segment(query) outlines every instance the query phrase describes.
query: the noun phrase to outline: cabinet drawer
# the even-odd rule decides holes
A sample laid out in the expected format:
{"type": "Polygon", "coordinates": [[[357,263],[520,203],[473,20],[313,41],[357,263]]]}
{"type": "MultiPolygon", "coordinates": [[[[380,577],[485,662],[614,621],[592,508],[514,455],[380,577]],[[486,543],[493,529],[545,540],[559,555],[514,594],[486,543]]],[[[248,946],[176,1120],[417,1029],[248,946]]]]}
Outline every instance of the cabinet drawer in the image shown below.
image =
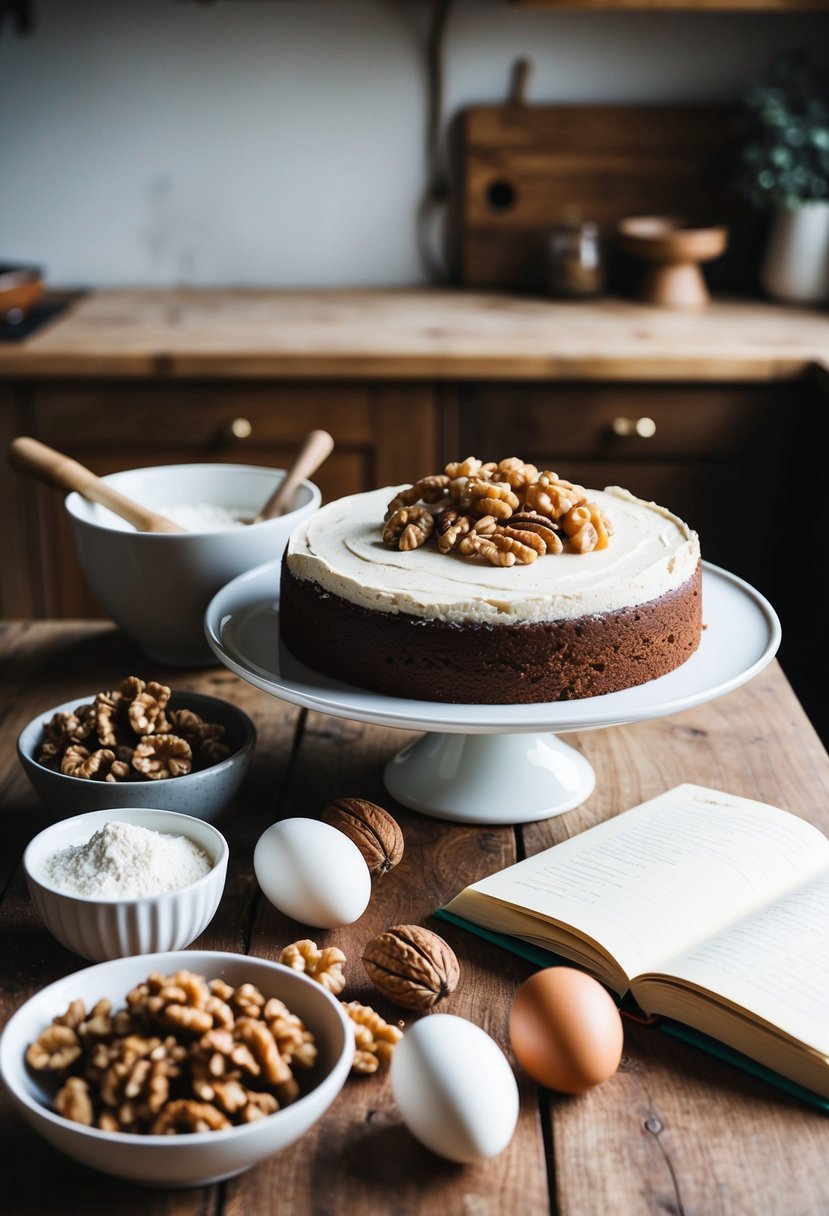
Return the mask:
{"type": "Polygon", "coordinates": [[[77,451],[120,443],[148,448],[210,449],[220,452],[236,451],[245,445],[295,445],[312,426],[329,430],[339,444],[364,443],[372,439],[371,401],[368,392],[360,387],[303,385],[255,385],[172,383],[153,385],[97,382],[89,386],[78,385],[42,386],[33,390],[34,415],[40,439],[54,446],[77,451]]]}
{"type": "Polygon", "coordinates": [[[485,460],[515,454],[566,474],[565,467],[573,459],[588,457],[622,462],[661,459],[703,458],[718,460],[733,458],[760,428],[774,428],[776,398],[771,391],[753,386],[602,385],[504,385],[463,387],[458,397],[458,427],[461,456],[471,452],[485,460]]]}

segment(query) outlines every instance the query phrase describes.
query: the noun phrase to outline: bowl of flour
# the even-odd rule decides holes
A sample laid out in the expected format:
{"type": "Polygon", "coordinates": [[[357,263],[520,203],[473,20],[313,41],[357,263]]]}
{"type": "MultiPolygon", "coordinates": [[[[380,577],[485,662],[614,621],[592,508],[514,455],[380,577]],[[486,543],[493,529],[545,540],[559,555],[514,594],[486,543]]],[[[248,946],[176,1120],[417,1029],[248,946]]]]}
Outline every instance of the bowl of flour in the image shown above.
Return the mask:
{"type": "Polygon", "coordinates": [[[84,959],[99,961],[140,954],[183,949],[198,937],[212,920],[223,893],[230,851],[223,835],[209,823],[186,815],[152,808],[127,808],[92,812],[55,823],[37,835],[26,848],[23,862],[29,893],[44,925],[60,943],[84,959]]]}

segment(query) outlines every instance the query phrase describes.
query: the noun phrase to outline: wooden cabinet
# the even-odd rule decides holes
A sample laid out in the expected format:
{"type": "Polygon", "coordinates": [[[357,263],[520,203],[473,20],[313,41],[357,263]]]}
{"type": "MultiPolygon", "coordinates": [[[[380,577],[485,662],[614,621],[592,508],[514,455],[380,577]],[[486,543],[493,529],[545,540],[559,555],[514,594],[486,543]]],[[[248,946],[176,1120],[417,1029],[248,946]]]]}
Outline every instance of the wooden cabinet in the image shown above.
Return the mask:
{"type": "MultiPolygon", "coordinates": [[[[309,429],[322,426],[333,434],[337,446],[317,477],[325,500],[381,486],[414,480],[470,453],[487,460],[515,454],[594,488],[616,483],[669,507],[698,529],[705,558],[748,579],[771,597],[776,594],[786,542],[784,505],[793,497],[793,471],[800,467],[799,446],[805,444],[808,398],[798,385],[702,385],[560,382],[399,383],[138,381],[34,383],[5,392],[2,424],[7,436],[27,432],[75,457],[100,474],[143,465],[199,461],[241,462],[283,467],[309,429]]],[[[3,535],[2,616],[84,617],[98,614],[77,566],[60,493],[13,474],[6,478],[0,503],[9,523],[3,535]]]]}
{"type": "MultiPolygon", "coordinates": [[[[80,461],[99,474],[148,465],[208,461],[284,467],[309,430],[319,426],[332,432],[336,448],[316,477],[325,500],[418,477],[437,460],[434,397],[429,388],[414,384],[374,384],[288,383],[155,382],[141,381],[38,383],[7,388],[1,401],[4,447],[15,434],[30,434],[80,461]]],[[[7,522],[2,541],[2,616],[84,617],[101,615],[84,584],[75,556],[60,492],[36,484],[16,474],[6,476],[0,500],[7,522]]]]}

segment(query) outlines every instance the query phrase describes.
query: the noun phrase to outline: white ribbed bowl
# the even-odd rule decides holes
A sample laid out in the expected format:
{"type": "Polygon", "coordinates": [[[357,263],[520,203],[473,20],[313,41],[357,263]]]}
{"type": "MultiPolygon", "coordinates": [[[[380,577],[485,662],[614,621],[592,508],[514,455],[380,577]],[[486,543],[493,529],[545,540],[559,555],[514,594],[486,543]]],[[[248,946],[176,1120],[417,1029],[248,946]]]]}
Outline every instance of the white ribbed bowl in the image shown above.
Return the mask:
{"type": "Polygon", "coordinates": [[[30,895],[45,926],[60,943],[87,960],[99,961],[184,948],[197,938],[212,920],[223,893],[229,855],[228,845],[220,831],[203,820],[164,810],[140,808],[95,811],[58,822],[38,834],[25,849],[23,863],[30,895]],[[127,822],[159,832],[185,836],[205,850],[214,863],[208,873],[197,881],[176,890],[138,898],[102,899],[75,895],[56,890],[45,877],[46,860],[58,850],[87,842],[98,828],[115,821],[127,822]]]}
{"type": "MultiPolygon", "coordinates": [[[[339,1004],[320,984],[283,965],[251,956],[199,950],[145,957],[120,959],[75,972],[41,990],[12,1015],[0,1039],[0,1073],[17,1110],[42,1137],[71,1158],[98,1170],[148,1186],[179,1187],[203,1186],[237,1174],[296,1141],[324,1114],[342,1088],[350,1069],[355,1047],[351,1024],[339,1004]],[[52,1110],[52,1096],[40,1076],[26,1067],[25,1048],[75,999],[83,1000],[87,1009],[104,996],[117,1008],[124,1008],[127,993],[151,973],[173,974],[182,968],[210,978],[222,978],[235,987],[250,981],[267,997],[279,997],[315,1036],[319,1054],[310,1080],[312,1087],[295,1102],[252,1123],[212,1132],[172,1135],[144,1135],[110,1132],[72,1122],[52,1110]]],[[[308,1151],[319,1155],[321,1147],[314,1142],[308,1151]]],[[[282,1209],[275,1198],[273,1210],[282,1209]]]]}

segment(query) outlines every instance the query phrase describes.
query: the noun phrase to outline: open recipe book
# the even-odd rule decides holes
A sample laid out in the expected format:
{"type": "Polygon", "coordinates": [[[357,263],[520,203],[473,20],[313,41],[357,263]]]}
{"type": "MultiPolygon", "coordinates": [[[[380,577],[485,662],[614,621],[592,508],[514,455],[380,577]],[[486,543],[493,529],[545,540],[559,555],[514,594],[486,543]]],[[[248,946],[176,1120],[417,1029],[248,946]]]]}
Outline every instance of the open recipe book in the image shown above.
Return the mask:
{"type": "Polygon", "coordinates": [[[492,934],[531,943],[583,967],[620,996],[630,994],[642,1010],[695,1029],[822,1098],[829,1109],[829,841],[818,829],[788,812],[754,801],[686,783],[465,889],[438,914],[492,934]]]}

